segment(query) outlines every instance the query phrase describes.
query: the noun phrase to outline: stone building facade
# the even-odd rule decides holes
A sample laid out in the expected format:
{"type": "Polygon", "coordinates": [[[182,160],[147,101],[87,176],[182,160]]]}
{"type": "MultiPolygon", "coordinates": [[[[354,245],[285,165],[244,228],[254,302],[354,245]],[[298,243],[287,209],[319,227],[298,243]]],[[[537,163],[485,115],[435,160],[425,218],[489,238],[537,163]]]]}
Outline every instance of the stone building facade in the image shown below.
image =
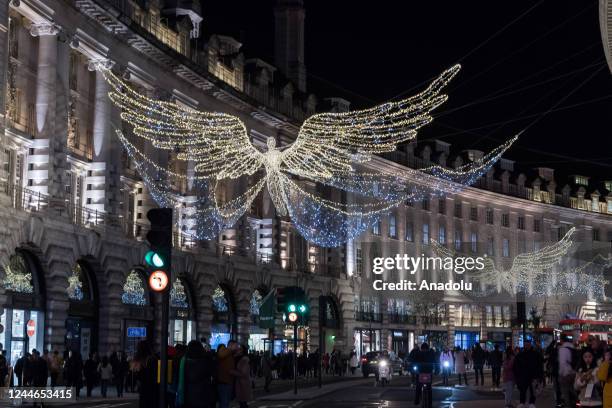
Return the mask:
{"type": "MultiPolygon", "coordinates": [[[[0,194],[0,260],[2,267],[0,341],[13,360],[26,349],[78,349],[85,354],[91,351],[133,350],[137,340],[147,338],[159,345],[159,300],[148,291],[142,265],[145,250],[146,212],[156,204],[114,134],[116,129],[126,130],[107,96],[108,86],[95,66],[110,67],[143,93],[203,110],[225,112],[238,116],[246,125],[254,143],[263,143],[267,137],[275,137],[281,145],[295,140],[300,122],[318,108],[317,98],[307,92],[303,48],[304,8],[301,0],[279,1],[275,10],[277,53],[274,65],[260,59],[246,59],[240,52],[241,43],[230,37],[215,34],[201,42],[203,18],[200,2],[174,1],[142,3],[117,0],[0,0],[1,143],[0,194]]],[[[272,334],[257,327],[257,302],[276,287],[295,285],[303,287],[309,296],[312,317],[308,327],[300,330],[300,338],[311,347],[350,349],[359,338],[359,351],[364,351],[362,330],[379,330],[379,348],[396,347],[393,330],[422,334],[424,318],[402,313],[362,309],[368,260],[356,241],[335,249],[320,248],[303,241],[288,219],[278,217],[265,194],[233,228],[222,232],[216,241],[196,241],[188,238],[194,224],[187,211],[178,214],[182,225],[174,240],[171,343],[206,338],[215,343],[232,337],[260,349],[271,334],[282,343],[290,336],[279,318],[272,334]]],[[[362,240],[379,240],[384,252],[420,251],[419,232],[428,216],[430,235],[444,224],[448,241],[459,229],[467,243],[471,229],[494,230],[496,248],[511,237],[510,252],[515,255],[521,233],[527,242],[544,241],[558,225],[569,223],[606,234],[611,230],[609,190],[601,190],[596,207],[570,209],[535,197],[536,181],[511,191],[508,172],[495,192],[474,187],[446,200],[444,212],[432,201],[429,210],[416,207],[397,209],[395,238],[380,233],[389,230],[389,218],[383,219],[377,236],[365,235],[362,240]],[[467,211],[474,205],[481,212],[493,205],[495,227],[507,213],[513,226],[524,216],[525,234],[510,227],[496,228],[468,219],[467,211]],[[465,203],[463,219],[451,215],[457,201],[465,203]],[[413,217],[413,242],[407,239],[407,216],[413,217]],[[532,232],[535,219],[541,221],[540,231],[532,232]],[[519,196],[528,189],[532,196],[519,196]]],[[[376,161],[379,166],[415,166],[414,160],[435,161],[454,167],[464,159],[431,148],[416,151],[411,144],[390,156],[376,161]]],[[[448,294],[444,318],[431,323],[453,333],[458,324],[455,309],[468,300],[448,294]]],[[[173,166],[172,156],[142,145],[148,155],[173,166]]],[[[333,110],[346,110],[349,103],[339,98],[328,99],[333,110]]],[[[183,185],[184,208],[190,207],[190,185],[183,185]]],[[[501,309],[504,322],[511,320],[513,309],[501,309]]],[[[510,305],[501,295],[491,305],[510,305]]],[[[582,194],[581,202],[595,196],[590,189],[582,194]]]]}

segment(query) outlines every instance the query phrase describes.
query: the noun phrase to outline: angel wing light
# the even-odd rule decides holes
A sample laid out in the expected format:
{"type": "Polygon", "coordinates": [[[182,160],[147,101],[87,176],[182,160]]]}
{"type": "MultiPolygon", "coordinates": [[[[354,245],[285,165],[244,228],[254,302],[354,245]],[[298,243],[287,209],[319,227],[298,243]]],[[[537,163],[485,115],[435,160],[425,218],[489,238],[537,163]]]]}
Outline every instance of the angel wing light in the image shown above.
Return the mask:
{"type": "Polygon", "coordinates": [[[209,239],[235,223],[248,209],[261,191],[266,188],[279,215],[290,217],[296,227],[306,239],[321,246],[334,247],[359,235],[384,213],[403,202],[419,200],[429,195],[456,192],[475,181],[491,167],[516,138],[510,140],[481,159],[459,169],[450,170],[435,166],[420,170],[404,169],[389,173],[371,170],[375,154],[393,151],[399,143],[414,139],[418,129],[432,121],[432,111],[446,101],[447,95],[440,93],[461,67],[457,65],[444,72],[421,93],[403,100],[385,103],[369,109],[342,113],[322,113],[311,116],[302,124],[295,142],[286,148],[277,147],[275,138],[267,138],[265,150],[253,145],[243,122],[235,116],[223,113],[197,111],[177,103],[152,99],[136,91],[110,70],[99,66],[111,88],[108,96],[121,110],[121,117],[131,128],[131,133],[156,148],[171,151],[174,158],[187,164],[179,172],[160,164],[143,153],[137,142],[120,130],[118,136],[157,202],[164,206],[176,205],[179,192],[172,188],[169,179],[183,179],[198,186],[196,216],[199,220],[195,236],[209,239]],[[236,196],[221,200],[216,193],[218,182],[249,178],[250,186],[236,196]]]}
{"type": "MultiPolygon", "coordinates": [[[[503,265],[496,265],[494,259],[484,256],[484,269],[471,271],[469,277],[474,282],[473,291],[466,295],[486,296],[502,290],[512,295],[523,291],[530,294],[548,295],[557,294],[573,295],[582,293],[594,297],[602,297],[604,286],[608,283],[601,272],[592,272],[592,266],[596,263],[596,259],[581,266],[573,268],[564,267],[554,271],[553,268],[561,263],[562,259],[567,256],[574,243],[572,237],[576,233],[576,228],[571,228],[560,240],[536,251],[520,254],[513,259],[510,267],[505,269],[503,265]]],[[[436,241],[431,239],[432,249],[438,256],[454,258],[459,256],[454,250],[447,248],[436,241]]],[[[602,258],[604,269],[612,264],[609,258],[602,258]]]]}

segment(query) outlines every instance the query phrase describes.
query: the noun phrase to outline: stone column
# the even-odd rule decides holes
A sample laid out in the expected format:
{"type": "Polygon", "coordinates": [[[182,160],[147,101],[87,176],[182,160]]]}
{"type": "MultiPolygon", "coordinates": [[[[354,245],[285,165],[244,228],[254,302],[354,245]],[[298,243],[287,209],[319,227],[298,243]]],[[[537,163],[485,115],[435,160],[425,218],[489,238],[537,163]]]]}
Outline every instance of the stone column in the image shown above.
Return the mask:
{"type": "Polygon", "coordinates": [[[31,35],[39,38],[38,60],[36,86],[36,127],[39,138],[48,138],[52,130],[52,123],[50,123],[53,116],[53,110],[55,102],[55,85],[57,58],[57,35],[59,32],[59,28],[51,22],[43,23],[32,23],[30,30],[31,35]]]}
{"type": "Polygon", "coordinates": [[[95,96],[94,109],[93,132],[93,160],[97,162],[102,162],[106,160],[108,154],[110,134],[110,114],[111,110],[110,101],[108,97],[109,87],[101,71],[104,68],[108,69],[112,67],[113,63],[109,59],[91,60],[88,67],[90,71],[95,70],[95,96]]]}

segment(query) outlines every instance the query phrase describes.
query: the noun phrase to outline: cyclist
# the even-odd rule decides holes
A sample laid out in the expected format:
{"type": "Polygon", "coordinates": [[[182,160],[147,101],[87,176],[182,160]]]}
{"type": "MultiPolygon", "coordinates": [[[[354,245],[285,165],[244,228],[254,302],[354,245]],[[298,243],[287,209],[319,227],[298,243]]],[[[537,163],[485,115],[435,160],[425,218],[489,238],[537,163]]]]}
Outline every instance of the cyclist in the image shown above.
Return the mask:
{"type": "MultiPolygon", "coordinates": [[[[422,374],[429,374],[431,379],[436,361],[436,357],[434,352],[429,347],[428,343],[423,343],[420,348],[420,351],[416,355],[415,362],[419,376],[422,374]]],[[[415,405],[419,404],[422,396],[424,384],[419,381],[418,380],[415,392],[415,405]]],[[[431,382],[425,391],[428,393],[428,401],[432,402],[432,393],[431,382]]]]}

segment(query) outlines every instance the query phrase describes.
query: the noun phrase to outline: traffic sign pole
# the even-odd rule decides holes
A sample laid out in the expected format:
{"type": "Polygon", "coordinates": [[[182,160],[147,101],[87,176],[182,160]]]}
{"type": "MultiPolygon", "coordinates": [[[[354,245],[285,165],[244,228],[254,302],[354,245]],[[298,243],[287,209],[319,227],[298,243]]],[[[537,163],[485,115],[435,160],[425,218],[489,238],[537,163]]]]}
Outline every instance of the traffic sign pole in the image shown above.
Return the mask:
{"type": "Polygon", "coordinates": [[[297,378],[298,371],[297,368],[297,347],[298,341],[297,343],[298,325],[296,321],[294,324],[293,322],[293,344],[294,348],[293,359],[293,364],[294,386],[294,394],[297,394],[298,387],[297,378]]]}
{"type": "Polygon", "coordinates": [[[160,358],[161,362],[160,367],[161,372],[160,373],[160,408],[167,408],[166,400],[167,388],[168,357],[167,352],[168,347],[169,305],[169,291],[167,290],[161,293],[161,310],[162,314],[161,319],[161,347],[160,358]]]}

